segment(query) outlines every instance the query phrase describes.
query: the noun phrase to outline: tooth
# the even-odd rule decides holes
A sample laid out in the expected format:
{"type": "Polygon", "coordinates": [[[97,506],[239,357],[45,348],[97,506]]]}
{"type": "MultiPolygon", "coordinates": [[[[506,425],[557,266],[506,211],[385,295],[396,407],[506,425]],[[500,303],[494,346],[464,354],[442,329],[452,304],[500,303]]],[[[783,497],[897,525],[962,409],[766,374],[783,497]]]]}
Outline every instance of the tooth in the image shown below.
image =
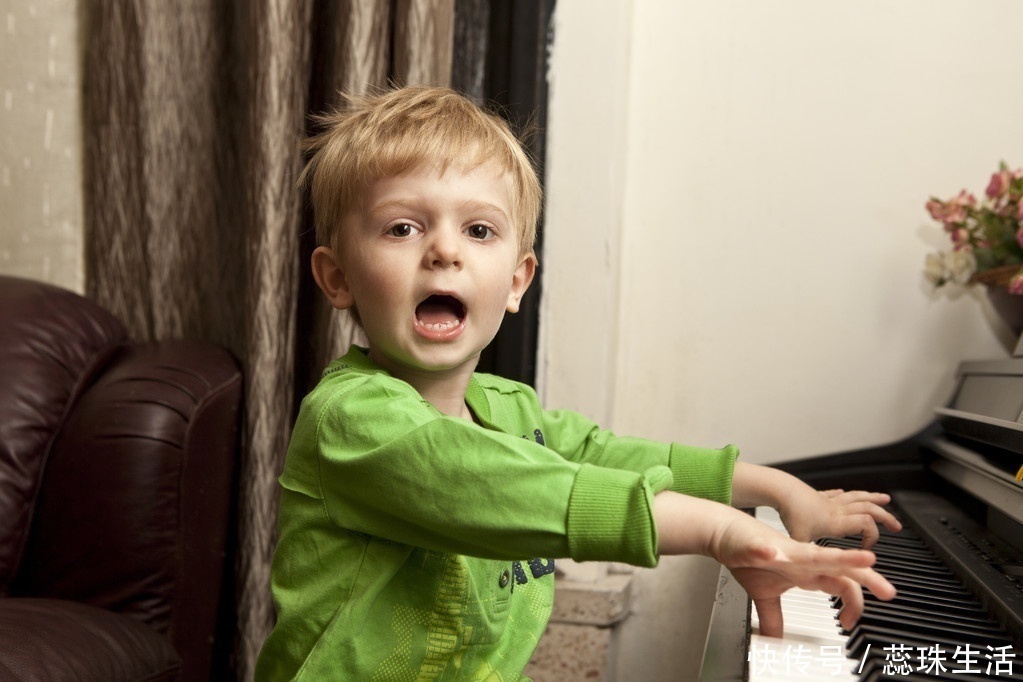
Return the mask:
{"type": "Polygon", "coordinates": [[[433,330],[444,330],[452,328],[458,324],[455,322],[443,322],[427,323],[423,322],[425,323],[421,323],[423,327],[433,330]]]}

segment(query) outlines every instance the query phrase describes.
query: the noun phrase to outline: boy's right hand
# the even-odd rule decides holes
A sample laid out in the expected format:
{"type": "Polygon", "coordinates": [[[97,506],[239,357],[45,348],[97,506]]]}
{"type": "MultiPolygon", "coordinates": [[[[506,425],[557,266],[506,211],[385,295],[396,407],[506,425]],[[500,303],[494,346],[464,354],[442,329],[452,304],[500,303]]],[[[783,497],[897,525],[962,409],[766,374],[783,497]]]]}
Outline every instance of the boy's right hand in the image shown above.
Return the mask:
{"type": "Polygon", "coordinates": [[[670,493],[661,493],[655,496],[654,513],[659,535],[659,549],[665,554],[696,552],[710,556],[728,568],[757,606],[762,635],[778,637],[783,634],[783,619],[780,601],[781,594],[794,587],[821,591],[841,598],[843,605],[839,618],[843,628],[851,628],[863,613],[863,586],[880,599],[887,601],[895,596],[896,590],[890,582],[872,568],[877,558],[869,550],[847,550],[824,547],[791,539],[741,511],[724,505],[670,493]]]}
{"type": "Polygon", "coordinates": [[[880,599],[887,601],[895,597],[895,588],[882,576],[871,568],[875,560],[873,553],[866,550],[844,550],[820,547],[809,543],[802,543],[780,536],[783,540],[776,543],[769,541],[749,548],[741,558],[732,558],[723,563],[747,592],[756,606],[762,635],[780,637],[783,633],[783,616],[780,598],[784,592],[794,587],[824,592],[841,598],[843,605],[838,618],[844,628],[852,629],[864,611],[863,586],[880,599]]]}
{"type": "Polygon", "coordinates": [[[751,597],[757,608],[762,635],[780,637],[783,632],[783,619],[780,600],[781,594],[794,587],[820,591],[840,597],[843,605],[838,619],[844,628],[851,629],[862,615],[864,603],[861,585],[880,599],[887,601],[895,596],[895,587],[872,568],[876,560],[874,553],[867,550],[845,550],[796,541],[774,530],[747,514],[741,513],[742,518],[735,518],[723,528],[712,547],[712,556],[726,566],[751,597]]]}

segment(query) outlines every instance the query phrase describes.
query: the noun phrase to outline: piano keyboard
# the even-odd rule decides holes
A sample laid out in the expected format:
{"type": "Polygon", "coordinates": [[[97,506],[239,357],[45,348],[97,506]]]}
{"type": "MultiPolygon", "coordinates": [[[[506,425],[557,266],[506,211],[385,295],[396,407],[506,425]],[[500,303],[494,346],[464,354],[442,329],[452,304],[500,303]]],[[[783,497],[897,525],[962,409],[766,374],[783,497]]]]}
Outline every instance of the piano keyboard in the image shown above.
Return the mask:
{"type": "MultiPolygon", "coordinates": [[[[874,551],[878,557],[876,568],[896,586],[900,593],[892,602],[882,602],[866,592],[864,614],[852,632],[843,631],[837,620],[837,603],[823,593],[794,589],[782,595],[785,635],[779,639],[759,635],[759,620],[753,607],[748,655],[748,679],[752,682],[769,682],[775,680],[904,680],[911,681],[952,679],[962,681],[974,679],[1023,680],[1023,656],[1010,634],[988,615],[988,611],[910,528],[896,535],[883,530],[874,551]]],[[[756,517],[784,534],[785,530],[775,509],[757,508],[756,517]]],[[[820,541],[824,546],[859,547],[858,538],[820,541]]]]}

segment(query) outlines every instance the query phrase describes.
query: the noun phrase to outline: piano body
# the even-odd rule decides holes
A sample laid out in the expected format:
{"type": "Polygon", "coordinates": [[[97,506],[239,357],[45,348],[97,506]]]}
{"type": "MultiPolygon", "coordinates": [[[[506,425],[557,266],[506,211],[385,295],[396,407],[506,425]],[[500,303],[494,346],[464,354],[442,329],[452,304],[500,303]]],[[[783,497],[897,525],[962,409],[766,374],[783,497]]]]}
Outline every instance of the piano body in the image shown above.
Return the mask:
{"type": "MultiPolygon", "coordinates": [[[[868,595],[864,616],[855,630],[843,633],[834,616],[837,612],[826,595],[793,589],[782,598],[786,633],[782,639],[759,636],[755,608],[727,570],[722,569],[701,670],[703,682],[790,680],[1023,680],[1023,481],[1023,356],[1005,360],[962,363],[949,405],[936,409],[936,419],[919,434],[890,445],[790,462],[778,465],[819,489],[835,488],[881,490],[892,494],[894,511],[907,528],[897,535],[884,531],[876,548],[878,570],[895,584],[900,595],[886,605],[868,595]]],[[[757,516],[782,529],[773,510],[759,510],[757,516]]],[[[821,541],[836,546],[858,546],[857,539],[821,541]]]]}

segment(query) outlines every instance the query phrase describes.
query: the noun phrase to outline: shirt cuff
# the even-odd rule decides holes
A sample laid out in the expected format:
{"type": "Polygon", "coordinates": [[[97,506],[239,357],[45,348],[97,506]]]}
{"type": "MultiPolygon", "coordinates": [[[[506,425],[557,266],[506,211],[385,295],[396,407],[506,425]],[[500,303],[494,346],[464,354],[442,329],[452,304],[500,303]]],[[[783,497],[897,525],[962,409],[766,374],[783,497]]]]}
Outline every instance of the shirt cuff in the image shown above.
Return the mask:
{"type": "Polygon", "coordinates": [[[644,474],[583,464],[576,475],[569,503],[567,526],[569,550],[571,558],[578,561],[617,561],[645,567],[657,566],[657,536],[652,514],[652,499],[654,494],[670,487],[673,478],[666,467],[655,467],[644,474]]]}
{"type": "Polygon", "coordinates": [[[720,449],[701,448],[672,443],[669,456],[669,466],[674,478],[673,490],[680,493],[725,504],[730,504],[734,466],[740,450],[732,444],[720,449]]]}

